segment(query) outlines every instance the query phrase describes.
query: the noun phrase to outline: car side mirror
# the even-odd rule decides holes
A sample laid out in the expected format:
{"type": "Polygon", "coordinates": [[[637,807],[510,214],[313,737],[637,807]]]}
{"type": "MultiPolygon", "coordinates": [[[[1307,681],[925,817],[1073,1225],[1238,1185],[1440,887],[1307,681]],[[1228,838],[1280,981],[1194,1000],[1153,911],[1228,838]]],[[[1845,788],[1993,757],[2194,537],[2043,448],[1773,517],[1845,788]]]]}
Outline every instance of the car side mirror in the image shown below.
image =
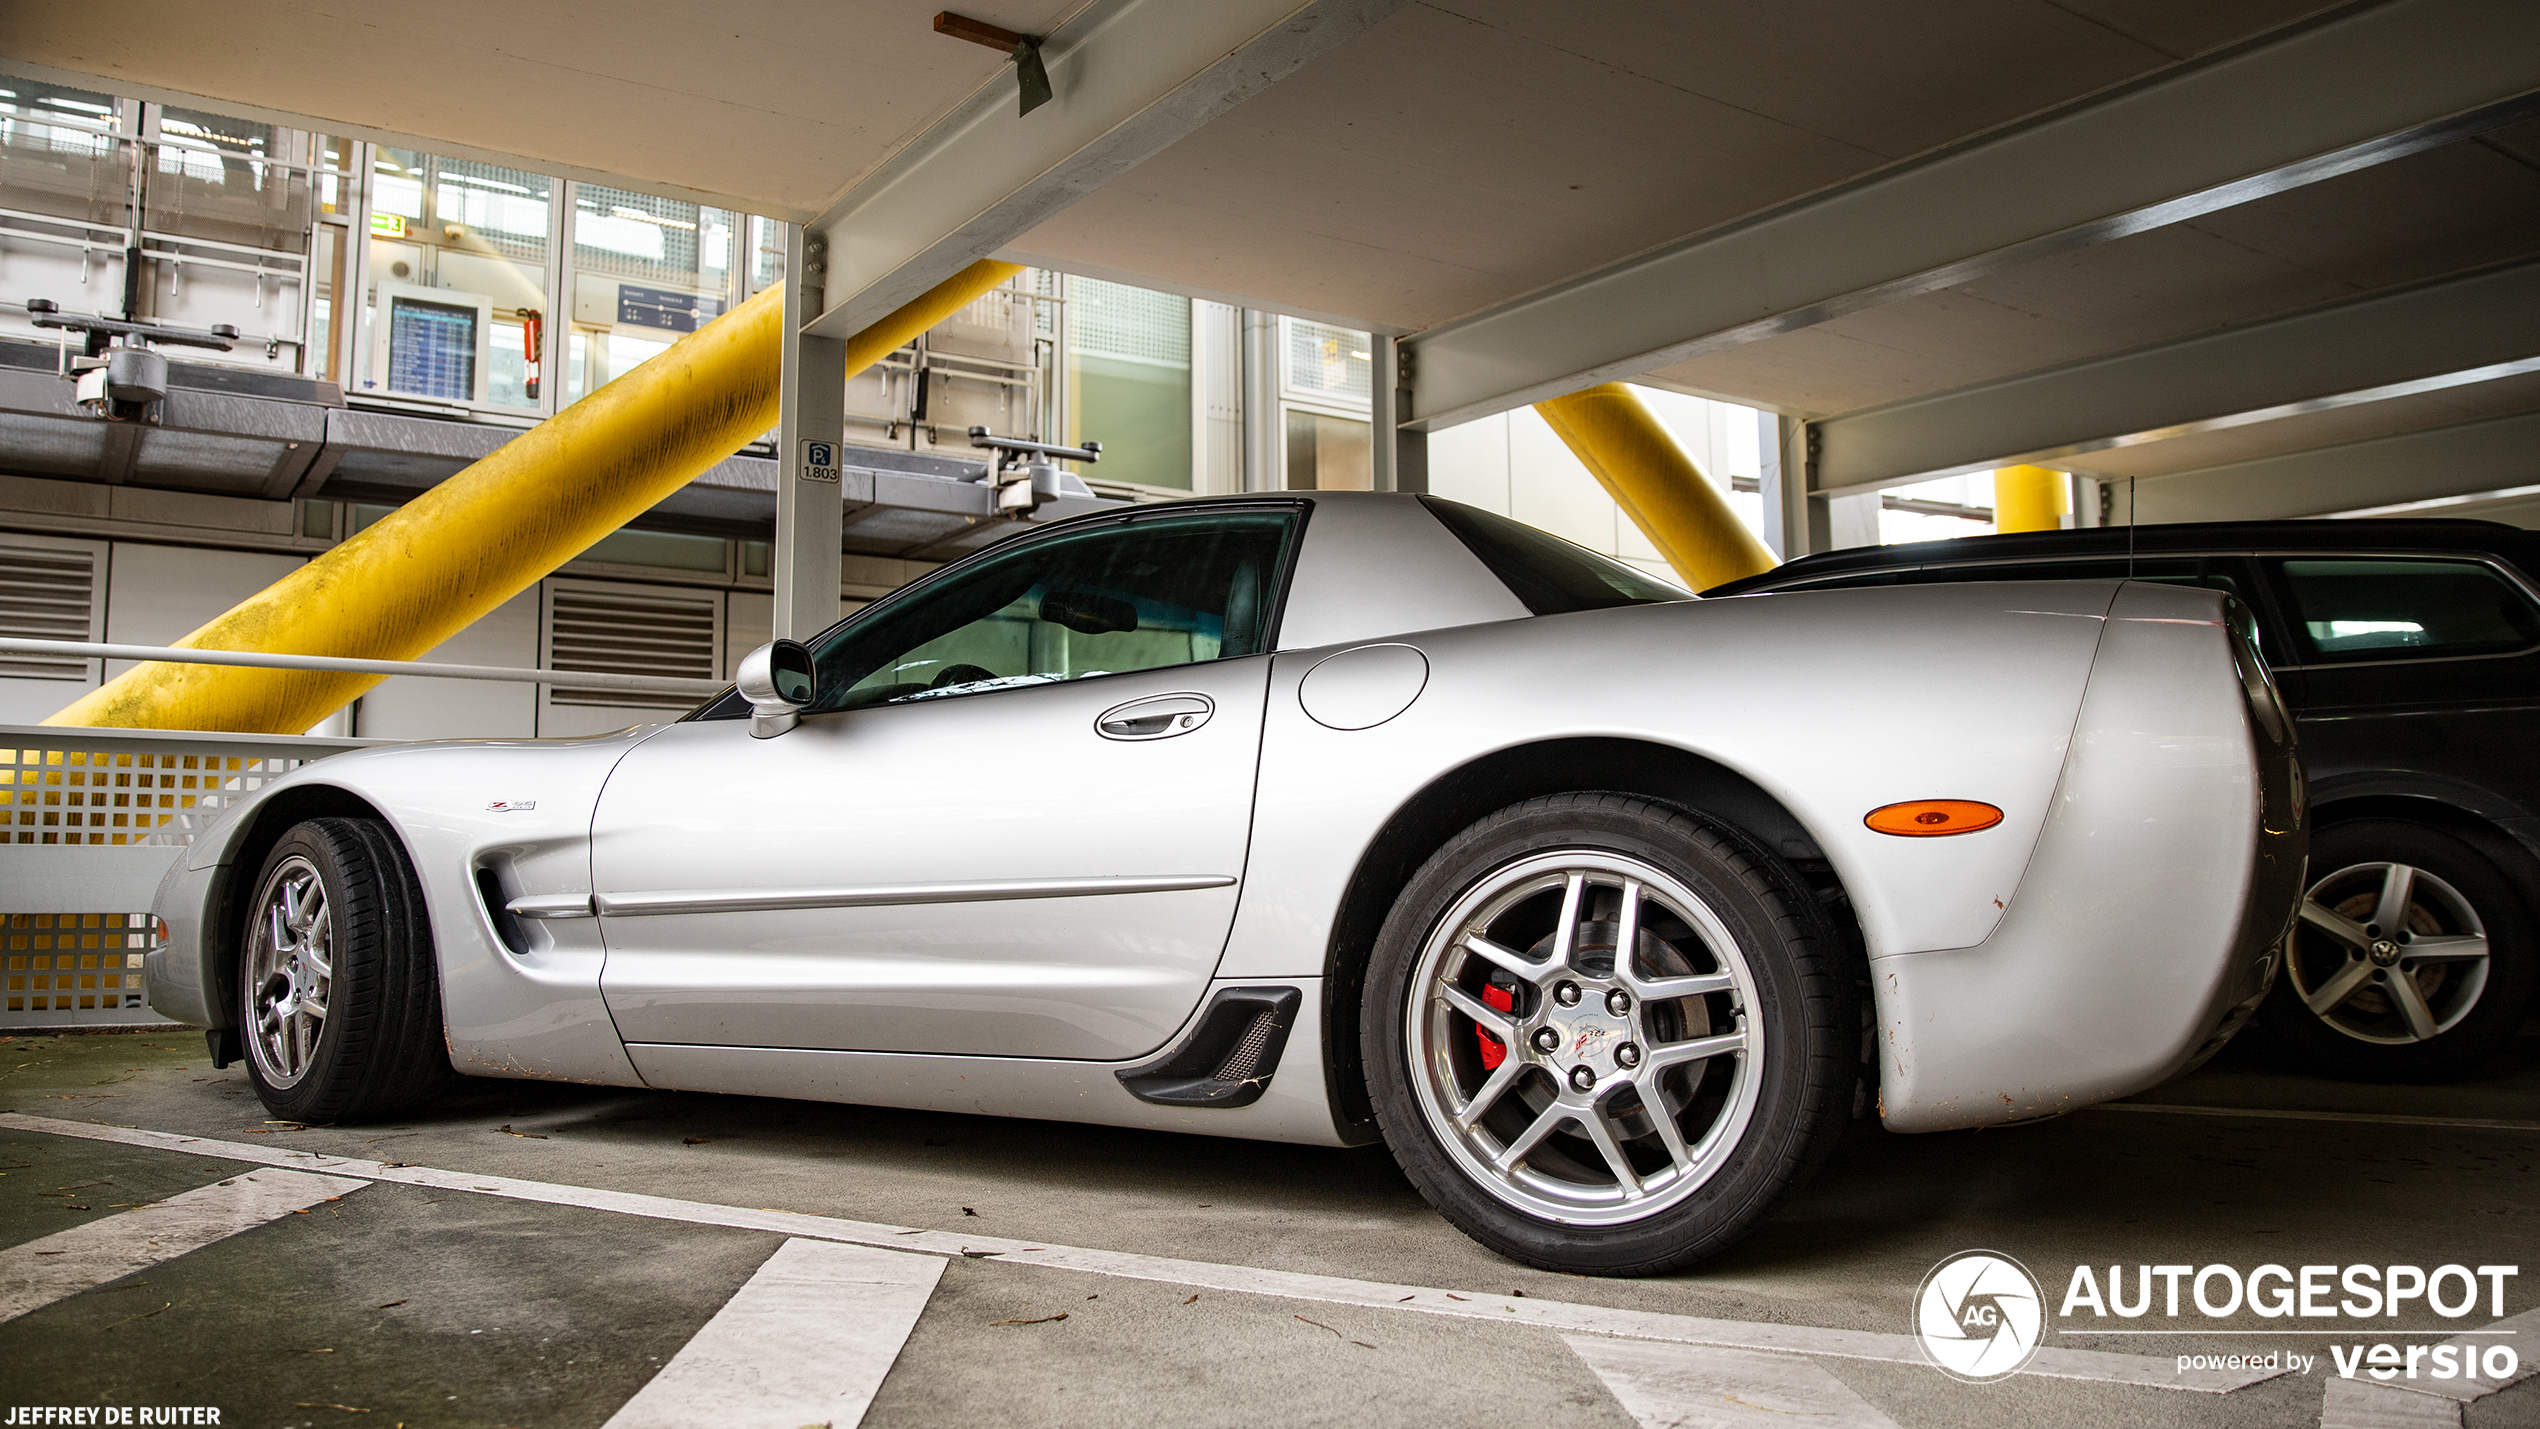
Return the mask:
{"type": "Polygon", "coordinates": [[[814,662],[808,648],[794,640],[777,640],[751,651],[738,665],[735,684],[752,709],[751,733],[754,738],[770,738],[793,729],[803,708],[813,703],[818,686],[814,662]]]}

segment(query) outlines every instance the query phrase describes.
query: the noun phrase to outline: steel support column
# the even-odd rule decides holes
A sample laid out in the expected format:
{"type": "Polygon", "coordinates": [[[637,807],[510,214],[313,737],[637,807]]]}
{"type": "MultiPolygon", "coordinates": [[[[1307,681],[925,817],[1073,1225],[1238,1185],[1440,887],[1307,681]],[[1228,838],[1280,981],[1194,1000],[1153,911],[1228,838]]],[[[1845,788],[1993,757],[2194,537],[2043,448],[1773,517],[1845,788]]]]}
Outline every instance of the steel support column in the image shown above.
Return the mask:
{"type": "Polygon", "coordinates": [[[1428,490],[1427,433],[1404,426],[1409,391],[1401,369],[1399,339],[1388,335],[1371,333],[1371,454],[1374,490],[1424,493],[1428,490]]]}
{"type": "Polygon", "coordinates": [[[805,334],[804,325],[821,311],[826,244],[797,225],[787,225],[779,436],[777,456],[777,496],[773,555],[774,633],[778,638],[805,639],[834,623],[839,613],[842,573],[843,505],[835,452],[822,475],[808,460],[817,444],[839,445],[843,440],[847,342],[843,339],[805,334]]]}

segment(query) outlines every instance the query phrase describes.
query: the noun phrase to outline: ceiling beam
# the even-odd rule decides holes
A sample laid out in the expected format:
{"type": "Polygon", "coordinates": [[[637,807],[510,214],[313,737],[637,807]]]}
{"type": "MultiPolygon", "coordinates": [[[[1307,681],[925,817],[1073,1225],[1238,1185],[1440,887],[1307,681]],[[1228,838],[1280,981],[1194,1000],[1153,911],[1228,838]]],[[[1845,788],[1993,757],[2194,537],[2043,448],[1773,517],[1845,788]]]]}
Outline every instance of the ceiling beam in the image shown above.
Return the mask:
{"type": "Polygon", "coordinates": [[[1014,76],[1006,71],[831,204],[807,227],[826,247],[824,305],[805,332],[842,339],[997,250],[1066,206],[1400,8],[1401,0],[1098,0],[1045,40],[1042,54],[1055,97],[1026,116],[1018,115],[1014,76]]]}
{"type": "Polygon", "coordinates": [[[2524,261],[1816,422],[1817,452],[1811,473],[1812,495],[1841,496],[1961,472],[2021,463],[2059,466],[2090,452],[2420,393],[2540,369],[2540,261],[2524,261]]]}
{"type": "Polygon", "coordinates": [[[2523,0],[2390,0],[2342,8],[2323,18],[2177,67],[1429,331],[1410,340],[1415,425],[1443,427],[1972,280],[2015,264],[2145,231],[2411,154],[2540,113],[2540,7],[2523,0]]]}
{"type": "Polygon", "coordinates": [[[2232,521],[2314,516],[2540,483],[2540,413],[2527,413],[2136,481],[2134,488],[2135,512],[2141,522],[2232,521]]]}

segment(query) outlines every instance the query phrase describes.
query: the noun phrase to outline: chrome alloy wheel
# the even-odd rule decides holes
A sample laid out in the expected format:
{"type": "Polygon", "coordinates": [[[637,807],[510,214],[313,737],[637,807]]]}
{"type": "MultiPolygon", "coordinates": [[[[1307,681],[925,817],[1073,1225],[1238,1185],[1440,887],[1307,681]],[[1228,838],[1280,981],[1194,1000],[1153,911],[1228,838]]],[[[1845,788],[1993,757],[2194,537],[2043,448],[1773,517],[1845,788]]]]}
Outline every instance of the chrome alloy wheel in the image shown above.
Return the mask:
{"type": "Polygon", "coordinates": [[[333,931],[322,877],[309,859],[295,855],[276,865],[263,885],[245,959],[243,983],[248,1012],[248,1048],[264,1081],[278,1089],[294,1086],[307,1074],[327,1017],[332,995],[333,931]]]}
{"type": "Polygon", "coordinates": [[[2453,886],[2426,870],[2395,862],[2369,862],[2345,867],[2316,882],[2307,892],[2285,970],[2297,995],[2326,1025],[2358,1041],[2387,1045],[2424,1042],[2452,1029],[2475,1008],[2489,978],[2489,948],[2486,931],[2473,906],[2453,886]]]}
{"type": "Polygon", "coordinates": [[[1422,948],[1405,1014],[1412,1082],[1430,1130],[1472,1181],[1524,1213],[1568,1225],[1614,1225],[1638,1221],[1681,1201],[1715,1176],[1738,1145],[1756,1109],[1763,1047],[1752,970],[1719,916],[1672,877],[1640,859],[1598,851],[1565,850],[1530,856],[1492,871],[1452,904],[1422,948]]]}

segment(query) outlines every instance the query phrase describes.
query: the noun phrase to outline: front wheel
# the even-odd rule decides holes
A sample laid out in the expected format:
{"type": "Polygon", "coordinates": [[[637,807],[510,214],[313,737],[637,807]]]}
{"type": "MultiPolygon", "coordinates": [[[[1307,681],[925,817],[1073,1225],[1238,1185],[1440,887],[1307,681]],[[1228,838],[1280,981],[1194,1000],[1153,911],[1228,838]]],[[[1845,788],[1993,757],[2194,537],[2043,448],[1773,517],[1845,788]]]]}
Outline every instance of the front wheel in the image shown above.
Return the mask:
{"type": "Polygon", "coordinates": [[[277,1116],[313,1123],[378,1119],[409,1107],[455,1079],[448,1056],[422,892],[402,849],[385,824],[373,819],[319,818],[295,825],[274,845],[261,869],[243,927],[239,1023],[249,1076],[262,1103],[277,1116]]]}
{"type": "Polygon", "coordinates": [[[1684,812],[1621,794],[1569,794],[1529,801],[1487,817],[1444,846],[1412,879],[1381,932],[1371,965],[1362,1034],[1374,1108],[1387,1144],[1428,1201],[1469,1236],[1512,1258],[1547,1269],[1616,1276],[1675,1270],[1726,1247],[1823,1159],[1849,1114],[1859,1055],[1858,993],[1805,889],[1790,871],[1684,812]]]}

